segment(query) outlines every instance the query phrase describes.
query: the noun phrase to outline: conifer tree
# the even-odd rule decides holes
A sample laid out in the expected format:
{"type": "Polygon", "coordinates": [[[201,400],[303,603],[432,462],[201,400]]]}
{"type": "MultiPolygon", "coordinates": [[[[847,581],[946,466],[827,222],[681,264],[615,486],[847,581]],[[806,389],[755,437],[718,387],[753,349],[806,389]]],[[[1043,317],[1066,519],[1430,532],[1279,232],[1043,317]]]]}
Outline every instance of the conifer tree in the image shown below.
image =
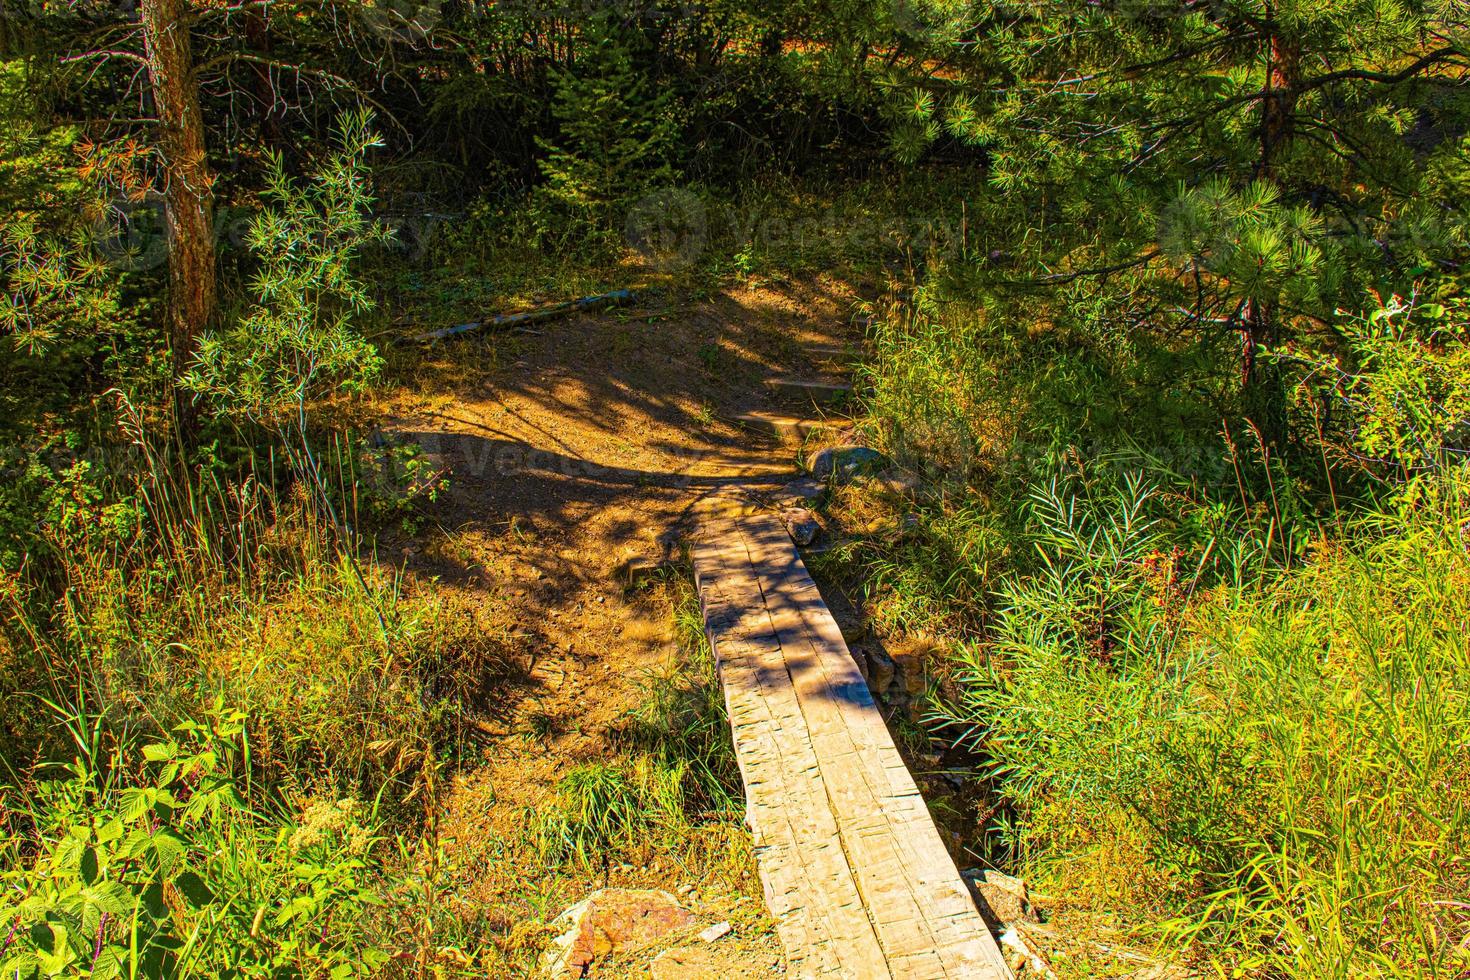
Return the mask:
{"type": "Polygon", "coordinates": [[[573,66],[557,75],[552,108],[559,134],[554,140],[539,140],[546,155],[539,165],[546,180],[544,195],[559,207],[594,226],[619,226],[624,208],[650,189],[667,186],[673,179],[672,155],[677,133],[672,94],[656,88],[636,64],[629,38],[607,17],[590,21],[584,43],[573,66]]]}
{"type": "Polygon", "coordinates": [[[1222,334],[1238,335],[1237,364],[1248,409],[1264,427],[1279,427],[1280,397],[1259,354],[1261,347],[1332,331],[1337,308],[1362,308],[1366,291],[1406,292],[1425,274],[1459,268],[1470,233],[1464,190],[1470,171],[1470,78],[1466,8],[1395,0],[1219,0],[1209,3],[1039,1],[976,11],[970,19],[931,11],[925,34],[932,56],[892,89],[899,154],[914,158],[946,133],[989,149],[989,187],[974,225],[1006,264],[970,271],[991,287],[1079,287],[1100,299],[1110,323],[1219,341],[1222,334]]]}

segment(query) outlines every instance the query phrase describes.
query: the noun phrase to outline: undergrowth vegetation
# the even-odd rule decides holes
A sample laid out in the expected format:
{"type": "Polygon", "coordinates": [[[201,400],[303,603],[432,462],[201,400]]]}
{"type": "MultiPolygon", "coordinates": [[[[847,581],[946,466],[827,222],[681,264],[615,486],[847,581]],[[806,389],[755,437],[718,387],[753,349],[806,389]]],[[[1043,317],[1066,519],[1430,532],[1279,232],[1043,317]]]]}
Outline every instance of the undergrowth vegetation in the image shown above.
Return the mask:
{"type": "MultiPolygon", "coordinates": [[[[833,497],[834,514],[857,536],[828,559],[829,572],[865,581],[871,622],[884,636],[935,636],[945,652],[926,715],[931,735],[972,752],[978,777],[1004,805],[969,843],[976,856],[1027,876],[1081,934],[1126,934],[1224,975],[1453,976],[1465,971],[1466,780],[1470,756],[1470,604],[1470,484],[1463,458],[1464,312],[1394,298],[1363,317],[1342,317],[1355,350],[1332,358],[1282,351],[1300,447],[1286,447],[1199,397],[1217,383],[1210,359],[1161,348],[1145,358],[1082,344],[1068,326],[1015,325],[1002,311],[923,296],[882,311],[872,327],[867,424],[873,439],[922,481],[916,493],[895,495],[880,484],[843,487],[833,497]]],[[[1084,957],[1078,975],[1107,967],[1084,957]]]]}
{"type": "Polygon", "coordinates": [[[1186,545],[1149,514],[1158,490],[1130,480],[1098,499],[1046,486],[1029,503],[1042,568],[1002,589],[996,625],[985,643],[961,645],[956,699],[940,716],[986,753],[989,774],[1016,810],[1003,841],[1017,861],[1071,901],[1120,912],[1132,925],[1154,925],[1179,939],[1201,939],[1226,966],[1349,978],[1373,970],[1454,975],[1465,963],[1454,943],[1468,868],[1459,852],[1467,815],[1465,742],[1470,733],[1470,699],[1465,690],[1470,562],[1463,538],[1469,500],[1464,473],[1411,486],[1391,504],[1395,511],[1349,529],[1350,544],[1320,543],[1301,563],[1274,575],[1260,571],[1261,540],[1238,549],[1221,535],[1186,545]]]}
{"type": "Polygon", "coordinates": [[[640,704],[625,720],[617,733],[618,759],[581,764],[559,781],[552,799],[532,816],[533,837],[542,860],[572,861],[591,866],[619,860],[645,861],[650,854],[672,848],[683,853],[686,859],[737,876],[749,861],[748,842],[740,826],[744,800],[720,690],[693,587],[687,575],[670,575],[665,584],[671,591],[680,655],[678,660],[646,678],[640,704]]]}

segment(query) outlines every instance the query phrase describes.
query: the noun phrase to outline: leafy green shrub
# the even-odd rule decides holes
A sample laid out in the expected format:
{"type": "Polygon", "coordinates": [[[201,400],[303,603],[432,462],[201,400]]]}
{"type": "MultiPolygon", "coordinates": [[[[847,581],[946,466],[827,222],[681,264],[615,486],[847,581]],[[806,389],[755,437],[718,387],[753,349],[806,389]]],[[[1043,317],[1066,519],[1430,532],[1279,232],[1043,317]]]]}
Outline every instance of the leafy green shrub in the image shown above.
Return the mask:
{"type": "Polygon", "coordinates": [[[1010,841],[1026,871],[1132,920],[1198,942],[1224,967],[1306,977],[1457,973],[1466,963],[1454,943],[1468,922],[1452,897],[1470,886],[1464,841],[1470,818],[1470,670],[1470,561],[1462,534],[1470,504],[1470,472],[1462,468],[1405,487],[1388,513],[1361,522],[1342,545],[1321,545],[1310,561],[1287,571],[1261,575],[1264,544],[1231,555],[1226,537],[1183,542],[1148,517],[1150,489],[1134,481],[1109,502],[1047,486],[1032,501],[1043,566],[1003,589],[1004,609],[989,643],[970,646],[956,701],[938,712],[990,758],[990,775],[1016,810],[1010,841]]]}
{"type": "Polygon", "coordinates": [[[1397,475],[1433,468],[1470,452],[1470,310],[1461,302],[1451,306],[1393,298],[1366,316],[1344,317],[1340,327],[1348,345],[1343,358],[1314,356],[1295,348],[1284,358],[1303,369],[1302,388],[1319,399],[1308,403],[1320,420],[1325,405],[1340,408],[1341,420],[1333,427],[1345,436],[1339,451],[1397,475]]]}
{"type": "Polygon", "coordinates": [[[342,116],[335,149],[301,186],[287,175],[282,158],[273,158],[266,198],[273,204],[252,220],[247,239],[262,263],[251,283],[255,304],[231,328],[202,337],[194,366],[181,381],[184,388],[208,400],[223,418],[240,415],[275,434],[298,479],[310,490],[314,505],[328,517],[344,554],[353,555],[357,543],[335,507],[309,432],[312,413],[326,398],[363,392],[381,370],[382,360],[360,330],[360,319],[375,306],[370,290],[352,268],[364,247],[388,239],[389,231],[368,214],[372,202],[365,157],[379,143],[367,111],[342,116]]]}
{"type": "Polygon", "coordinates": [[[281,158],[273,159],[266,199],[272,204],[251,221],[247,241],[262,263],[251,283],[256,303],[232,328],[203,337],[196,364],[184,381],[191,390],[214,401],[223,412],[239,412],[258,422],[287,432],[306,428],[304,414],[313,399],[336,393],[362,390],[382,365],[372,345],[362,337],[354,321],[374,306],[368,288],[353,275],[352,264],[365,246],[385,240],[389,231],[371,219],[366,154],[379,143],[366,112],[343,116],[336,149],[301,187],[287,175],[281,158]]]}
{"type": "Polygon", "coordinates": [[[106,758],[84,757],[29,787],[6,789],[0,810],[5,838],[0,854],[0,920],[8,924],[0,968],[9,977],[264,976],[371,976],[387,959],[364,928],[376,899],[372,890],[374,826],[352,801],[313,805],[300,815],[287,815],[278,805],[254,806],[249,799],[245,716],[216,706],[205,722],[183,722],[168,741],[142,744],[127,740],[106,758]]]}

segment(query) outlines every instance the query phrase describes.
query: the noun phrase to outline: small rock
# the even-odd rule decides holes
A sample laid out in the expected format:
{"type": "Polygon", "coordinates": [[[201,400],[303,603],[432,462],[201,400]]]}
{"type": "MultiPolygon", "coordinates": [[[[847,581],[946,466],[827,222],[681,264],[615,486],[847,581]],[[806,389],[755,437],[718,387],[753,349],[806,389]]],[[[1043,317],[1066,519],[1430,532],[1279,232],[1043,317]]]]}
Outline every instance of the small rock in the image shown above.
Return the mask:
{"type": "Polygon", "coordinates": [[[823,449],[813,459],[810,466],[811,474],[818,479],[846,479],[878,472],[888,465],[888,459],[881,453],[866,446],[842,446],[823,449]]]}
{"type": "Polygon", "coordinates": [[[926,692],[930,676],[927,663],[939,652],[940,648],[936,641],[929,637],[920,635],[909,637],[892,645],[889,650],[896,664],[901,689],[910,697],[918,698],[926,692]]]}
{"type": "Polygon", "coordinates": [[[699,933],[699,937],[703,942],[710,943],[714,942],[727,935],[733,930],[728,920],[722,922],[712,925],[699,933]]]}
{"type": "Polygon", "coordinates": [[[804,508],[791,508],[783,512],[783,520],[792,539],[800,547],[805,547],[813,542],[821,530],[821,526],[812,512],[804,508]]]}
{"type": "Polygon", "coordinates": [[[918,697],[924,694],[928,688],[928,678],[922,662],[910,661],[905,662],[900,672],[902,686],[906,693],[912,697],[918,697]]]}
{"type": "Polygon", "coordinates": [[[1007,964],[1013,973],[1033,975],[1050,978],[1055,976],[1043,960],[1015,927],[1009,927],[999,936],[998,941],[1007,964]]]}
{"type": "Polygon", "coordinates": [[[993,920],[1000,923],[1031,922],[1039,921],[1030,902],[1025,883],[1019,879],[993,870],[967,869],[962,875],[993,920]]]}
{"type": "Polygon", "coordinates": [[[595,977],[597,962],[624,946],[649,942],[695,923],[694,915],[682,907],[673,896],[664,891],[608,888],[600,890],[563,912],[552,924],[561,931],[547,955],[549,972],[555,977],[595,977]]]}
{"type": "Polygon", "coordinates": [[[803,476],[785,486],[775,494],[776,503],[781,506],[790,507],[808,506],[818,500],[824,491],[824,487],[821,483],[809,476],[803,476]]]}
{"type": "Polygon", "coordinates": [[[874,648],[867,651],[868,676],[870,689],[876,694],[881,696],[891,688],[896,674],[896,666],[894,662],[884,651],[874,648]]]}

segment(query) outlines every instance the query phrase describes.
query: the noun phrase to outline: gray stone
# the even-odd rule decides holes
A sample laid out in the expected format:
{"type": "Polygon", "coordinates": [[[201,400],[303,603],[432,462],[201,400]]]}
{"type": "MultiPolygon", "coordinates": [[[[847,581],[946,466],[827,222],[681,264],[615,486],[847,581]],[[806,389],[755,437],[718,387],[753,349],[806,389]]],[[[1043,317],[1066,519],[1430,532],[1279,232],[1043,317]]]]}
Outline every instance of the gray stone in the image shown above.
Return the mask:
{"type": "Polygon", "coordinates": [[[812,543],[821,531],[821,525],[811,511],[805,508],[795,507],[783,511],[783,521],[794,542],[800,547],[804,547],[812,543]]]}
{"type": "Polygon", "coordinates": [[[888,465],[889,461],[881,452],[864,446],[840,446],[821,450],[811,461],[810,470],[813,476],[819,479],[843,480],[879,472],[888,465]]]}
{"type": "Polygon", "coordinates": [[[893,660],[882,650],[874,648],[867,651],[867,673],[870,689],[877,695],[881,696],[887,693],[892,686],[896,675],[896,666],[893,660]]]}
{"type": "Polygon", "coordinates": [[[997,871],[985,869],[966,869],[962,875],[993,920],[1000,923],[1033,922],[1039,921],[1030,902],[1026,885],[1022,880],[997,871]]]}

